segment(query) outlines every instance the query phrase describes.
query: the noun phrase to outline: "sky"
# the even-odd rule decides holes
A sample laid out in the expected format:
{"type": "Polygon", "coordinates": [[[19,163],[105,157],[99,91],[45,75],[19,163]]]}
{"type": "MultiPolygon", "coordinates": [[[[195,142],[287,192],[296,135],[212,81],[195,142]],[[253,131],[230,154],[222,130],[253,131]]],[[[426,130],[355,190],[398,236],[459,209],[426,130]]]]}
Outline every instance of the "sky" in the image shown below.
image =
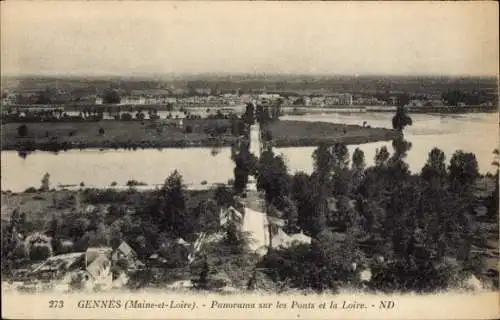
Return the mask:
{"type": "Polygon", "coordinates": [[[234,2],[100,1],[1,1],[1,71],[3,75],[147,75],[203,73],[242,73],[351,75],[398,75],[497,76],[499,60],[498,4],[494,1],[482,2],[234,2]]]}

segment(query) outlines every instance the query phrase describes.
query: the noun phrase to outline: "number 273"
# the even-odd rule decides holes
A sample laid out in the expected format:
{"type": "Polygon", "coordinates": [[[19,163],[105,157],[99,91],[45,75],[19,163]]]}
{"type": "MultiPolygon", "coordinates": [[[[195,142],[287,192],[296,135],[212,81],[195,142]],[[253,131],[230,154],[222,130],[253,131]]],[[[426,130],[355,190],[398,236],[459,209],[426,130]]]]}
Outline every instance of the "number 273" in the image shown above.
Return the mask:
{"type": "Polygon", "coordinates": [[[63,308],[64,306],[64,301],[62,300],[49,300],[49,308],[63,308]]]}

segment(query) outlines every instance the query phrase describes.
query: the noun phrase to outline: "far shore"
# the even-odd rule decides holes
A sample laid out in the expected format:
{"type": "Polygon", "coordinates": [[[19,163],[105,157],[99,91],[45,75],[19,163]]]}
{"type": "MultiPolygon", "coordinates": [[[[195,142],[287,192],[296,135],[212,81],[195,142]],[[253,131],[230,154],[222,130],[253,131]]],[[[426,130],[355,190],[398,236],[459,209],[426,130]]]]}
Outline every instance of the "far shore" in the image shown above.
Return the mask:
{"type": "MultiPolygon", "coordinates": [[[[182,126],[177,126],[170,122],[143,120],[124,121],[108,120],[93,122],[89,121],[73,122],[47,122],[27,123],[27,133],[23,136],[19,135],[18,128],[23,123],[12,123],[2,124],[2,142],[1,151],[61,151],[75,149],[150,149],[200,147],[209,147],[214,148],[231,146],[239,138],[231,134],[231,121],[224,119],[203,119],[201,120],[184,120],[182,126]]],[[[400,134],[397,131],[383,128],[377,128],[321,122],[311,122],[282,120],[270,123],[269,127],[272,133],[274,145],[278,147],[290,147],[315,146],[321,143],[330,143],[359,144],[391,140],[400,134]]]]}

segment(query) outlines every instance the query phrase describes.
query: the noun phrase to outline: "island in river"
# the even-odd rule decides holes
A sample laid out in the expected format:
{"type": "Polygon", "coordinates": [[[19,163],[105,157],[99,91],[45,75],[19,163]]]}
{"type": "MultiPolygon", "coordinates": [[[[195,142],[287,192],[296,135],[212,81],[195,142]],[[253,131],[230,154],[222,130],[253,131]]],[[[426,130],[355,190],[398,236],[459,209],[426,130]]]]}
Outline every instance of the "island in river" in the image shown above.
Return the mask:
{"type": "MultiPolygon", "coordinates": [[[[8,123],[2,124],[2,150],[31,151],[37,150],[46,151],[58,151],[62,150],[95,148],[104,149],[166,148],[195,147],[217,147],[230,146],[238,139],[239,134],[235,132],[234,124],[228,119],[189,119],[177,120],[142,120],[122,121],[112,120],[65,122],[54,122],[8,123]]],[[[400,134],[396,131],[384,128],[377,128],[321,122],[310,122],[281,120],[269,123],[268,127],[272,135],[275,145],[280,147],[293,146],[314,146],[322,142],[332,143],[357,144],[391,140],[400,134]]]]}

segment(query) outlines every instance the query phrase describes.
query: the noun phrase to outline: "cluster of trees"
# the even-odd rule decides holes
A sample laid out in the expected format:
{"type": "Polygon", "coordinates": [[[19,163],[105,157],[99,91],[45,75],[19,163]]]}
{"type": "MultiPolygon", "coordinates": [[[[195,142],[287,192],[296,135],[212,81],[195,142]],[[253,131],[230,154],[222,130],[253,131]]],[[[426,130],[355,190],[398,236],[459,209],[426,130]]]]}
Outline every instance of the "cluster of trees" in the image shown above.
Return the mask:
{"type": "Polygon", "coordinates": [[[77,115],[71,115],[61,110],[45,110],[33,111],[25,110],[23,115],[20,114],[20,110],[17,110],[17,113],[12,113],[4,115],[2,118],[3,123],[22,122],[62,122],[85,121],[99,121],[103,119],[104,113],[103,111],[96,108],[86,108],[77,115]]]}
{"type": "MultiPolygon", "coordinates": [[[[372,268],[374,289],[427,291],[446,287],[461,276],[481,270],[481,261],[476,253],[471,251],[471,246],[484,244],[484,235],[474,222],[475,208],[485,202],[476,198],[473,192],[476,180],[479,176],[477,162],[474,154],[460,151],[455,152],[447,166],[443,151],[434,148],[420,174],[412,174],[404,160],[411,145],[404,141],[394,141],[392,154],[384,147],[377,151],[374,166],[366,168],[363,152],[358,149],[353,153],[352,162],[346,147],[340,144],[332,146],[320,145],[314,153],[314,170],[311,175],[300,172],[289,178],[279,158],[268,153],[262,161],[268,163],[269,170],[263,170],[259,187],[266,192],[266,200],[281,209],[290,229],[301,230],[315,239],[312,247],[304,246],[274,251],[262,262],[262,266],[273,271],[270,275],[299,288],[332,289],[354,277],[355,273],[351,263],[372,268]],[[450,257],[462,262],[459,267],[446,262],[450,257]],[[339,233],[346,237],[343,241],[336,240],[339,233]]],[[[498,188],[491,195],[498,197],[498,188]]],[[[494,203],[487,198],[485,203],[494,203]]]]}
{"type": "MultiPolygon", "coordinates": [[[[493,205],[498,196],[498,186],[489,199],[477,199],[474,193],[476,181],[479,176],[477,161],[474,154],[459,150],[455,152],[447,165],[444,153],[436,147],[429,154],[427,162],[419,174],[411,173],[405,159],[412,145],[401,136],[392,141],[393,153],[384,146],[376,152],[374,166],[366,168],[364,153],[356,148],[351,158],[346,146],[342,144],[328,145],[322,144],[313,152],[314,168],[312,174],[299,172],[290,177],[282,157],[275,155],[271,149],[264,151],[256,166],[257,188],[265,192],[266,203],[279,211],[286,220],[288,230],[300,230],[315,239],[312,246],[300,246],[289,249],[272,251],[262,262],[262,267],[273,271],[269,274],[277,281],[284,281],[294,287],[318,290],[334,289],[340,284],[355,278],[355,268],[351,265],[368,266],[375,272],[371,284],[375,289],[428,291],[446,287],[471,272],[478,272],[482,268],[480,256],[471,250],[473,244],[478,245],[484,244],[484,235],[474,222],[475,208],[483,204],[489,205],[490,218],[498,216],[498,204],[493,205]],[[445,258],[451,258],[461,262],[458,267],[445,258]],[[345,240],[338,241],[338,234],[345,235],[345,240]]],[[[401,101],[393,121],[395,129],[402,131],[411,121],[401,101]]]]}
{"type": "MultiPolygon", "coordinates": [[[[22,260],[41,261],[53,254],[84,251],[91,246],[110,246],[115,248],[123,241],[127,241],[136,251],[141,259],[146,259],[153,253],[157,253],[168,260],[179,264],[186,263],[177,257],[171,256],[165,245],[180,237],[192,242],[200,231],[214,232],[220,229],[219,214],[220,209],[234,204],[232,190],[223,185],[204,195],[188,192],[185,188],[180,173],[174,171],[166,180],[162,188],[151,192],[137,192],[132,189],[124,191],[88,189],[84,190],[82,202],[96,204],[94,210],[66,210],[60,215],[55,215],[47,221],[36,226],[34,231],[24,212],[14,210],[8,223],[2,223],[2,259],[6,262],[4,271],[12,270],[22,260]],[[107,209],[97,206],[100,204],[108,204],[107,209]]],[[[58,199],[54,205],[61,208],[75,208],[78,195],[69,195],[67,199],[58,199]]],[[[228,233],[228,242],[234,241],[237,245],[242,241],[236,229],[228,233]]],[[[48,176],[43,179],[42,184],[48,183],[48,176]]]]}
{"type": "Polygon", "coordinates": [[[104,104],[117,104],[121,102],[121,95],[119,91],[115,89],[107,89],[103,91],[102,95],[102,99],[104,104]]]}
{"type": "Polygon", "coordinates": [[[282,100],[280,100],[272,106],[266,105],[265,106],[260,104],[255,107],[253,103],[249,102],[246,106],[245,112],[242,118],[247,125],[249,126],[253,125],[256,120],[260,125],[264,125],[269,122],[278,120],[281,114],[281,110],[282,100]]]}
{"type": "Polygon", "coordinates": [[[494,106],[498,101],[498,96],[493,92],[487,92],[483,90],[472,90],[471,92],[459,90],[449,90],[442,93],[441,97],[445,101],[447,105],[452,106],[456,106],[460,103],[473,106],[482,104],[488,102],[492,102],[494,106]]]}

